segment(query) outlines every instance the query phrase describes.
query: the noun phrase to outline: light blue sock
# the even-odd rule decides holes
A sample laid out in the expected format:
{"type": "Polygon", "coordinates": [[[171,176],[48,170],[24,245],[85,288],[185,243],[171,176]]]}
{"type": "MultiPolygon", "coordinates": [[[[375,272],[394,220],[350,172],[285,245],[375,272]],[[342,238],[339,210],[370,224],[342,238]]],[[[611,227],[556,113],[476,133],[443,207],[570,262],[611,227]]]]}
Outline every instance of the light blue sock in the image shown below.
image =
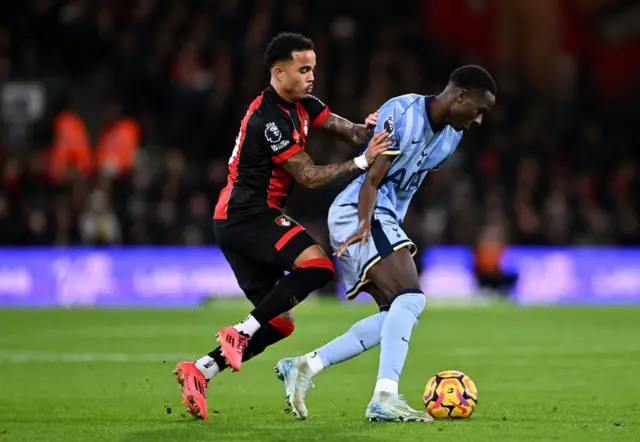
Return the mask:
{"type": "Polygon", "coordinates": [[[392,303],[381,331],[381,348],[377,387],[375,391],[385,391],[398,394],[398,383],[408,351],[408,346],[412,331],[418,320],[420,314],[426,306],[426,298],[419,289],[409,289],[402,292],[392,303]]]}
{"type": "MultiPolygon", "coordinates": [[[[372,315],[361,320],[352,326],[347,332],[328,343],[314,352],[322,363],[322,368],[348,360],[379,344],[381,337],[381,331],[387,311],[382,312],[372,315]]],[[[314,368],[314,372],[318,372],[319,365],[313,363],[309,365],[314,368]]]]}

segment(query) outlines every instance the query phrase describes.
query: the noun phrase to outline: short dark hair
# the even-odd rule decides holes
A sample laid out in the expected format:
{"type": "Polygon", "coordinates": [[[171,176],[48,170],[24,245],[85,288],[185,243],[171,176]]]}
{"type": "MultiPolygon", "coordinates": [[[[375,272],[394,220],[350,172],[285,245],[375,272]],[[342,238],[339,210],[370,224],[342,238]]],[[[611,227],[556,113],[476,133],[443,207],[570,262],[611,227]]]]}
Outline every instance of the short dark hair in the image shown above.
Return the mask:
{"type": "Polygon", "coordinates": [[[292,60],[292,52],[309,50],[313,50],[314,48],[312,40],[299,33],[281,33],[274,37],[267,46],[265,53],[265,62],[270,69],[277,61],[292,60]]]}
{"type": "Polygon", "coordinates": [[[482,67],[475,65],[467,65],[458,68],[451,73],[449,80],[454,86],[460,87],[468,90],[473,89],[477,89],[490,92],[494,95],[496,95],[497,89],[495,82],[490,73],[482,67]]]}

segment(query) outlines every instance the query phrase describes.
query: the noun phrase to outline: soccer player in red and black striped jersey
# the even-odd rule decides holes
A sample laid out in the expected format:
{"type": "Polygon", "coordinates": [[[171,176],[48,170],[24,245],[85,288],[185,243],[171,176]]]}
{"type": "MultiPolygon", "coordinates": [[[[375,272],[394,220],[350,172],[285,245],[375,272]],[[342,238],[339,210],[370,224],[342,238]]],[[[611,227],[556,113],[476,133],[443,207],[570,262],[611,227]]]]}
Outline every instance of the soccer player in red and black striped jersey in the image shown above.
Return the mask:
{"type": "Polygon", "coordinates": [[[364,154],[339,164],[316,166],[305,150],[310,128],[324,128],[360,146],[364,144],[376,123],[377,113],[369,116],[364,125],[354,124],[330,112],[327,106],[311,94],[313,85],[316,59],[312,41],[299,34],[283,33],[273,39],[266,48],[265,60],[271,72],[271,83],[250,105],[243,119],[229,162],[228,184],[221,192],[214,214],[214,230],[218,244],[234,272],[240,286],[255,308],[246,319],[234,326],[224,328],[218,332],[219,347],[195,362],[181,362],[176,367],[175,373],[183,393],[183,399],[190,413],[198,418],[207,419],[205,392],[209,379],[228,366],[239,371],[242,362],[261,353],[266,347],[290,335],[294,331],[292,308],[332,279],[334,272],[333,263],[302,226],[281,211],[295,181],[306,187],[318,188],[348,174],[365,171],[390,144],[384,132],[372,137],[364,154]]]}

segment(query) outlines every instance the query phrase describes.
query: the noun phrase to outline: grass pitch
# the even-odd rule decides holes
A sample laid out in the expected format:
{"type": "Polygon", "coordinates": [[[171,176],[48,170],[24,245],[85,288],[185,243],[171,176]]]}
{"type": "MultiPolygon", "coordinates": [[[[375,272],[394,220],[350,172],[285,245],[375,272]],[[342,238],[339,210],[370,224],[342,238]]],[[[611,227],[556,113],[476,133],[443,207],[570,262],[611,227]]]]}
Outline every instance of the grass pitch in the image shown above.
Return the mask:
{"type": "Polygon", "coordinates": [[[408,358],[399,388],[414,407],[421,407],[421,394],[428,377],[444,369],[464,370],[479,388],[479,407],[470,421],[399,424],[368,423],[363,416],[375,382],[379,353],[377,349],[319,374],[308,396],[309,420],[301,422],[284,413],[283,389],[271,370],[280,357],[306,353],[348,329],[353,322],[375,312],[373,304],[357,305],[310,300],[298,307],[296,333],[243,366],[241,373],[224,372],[214,379],[208,393],[210,420],[202,423],[185,414],[179,390],[171,373],[176,360],[196,358],[215,346],[214,334],[219,328],[243,318],[249,310],[245,302],[215,302],[203,308],[191,310],[0,310],[0,441],[347,441],[352,442],[386,440],[411,441],[440,440],[507,441],[550,440],[577,441],[640,440],[640,387],[637,376],[640,365],[640,308],[519,308],[508,306],[473,308],[427,308],[413,334],[408,358]]]}

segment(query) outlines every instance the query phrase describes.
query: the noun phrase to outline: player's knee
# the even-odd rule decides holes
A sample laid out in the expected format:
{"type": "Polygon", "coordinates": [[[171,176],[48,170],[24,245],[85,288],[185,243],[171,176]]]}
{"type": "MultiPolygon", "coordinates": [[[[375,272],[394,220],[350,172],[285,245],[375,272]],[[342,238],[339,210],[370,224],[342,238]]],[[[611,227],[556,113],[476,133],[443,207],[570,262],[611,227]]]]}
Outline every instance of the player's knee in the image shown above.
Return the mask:
{"type": "Polygon", "coordinates": [[[372,295],[379,307],[381,312],[388,311],[392,301],[393,301],[393,291],[389,290],[385,290],[384,288],[378,288],[374,291],[370,290],[371,295],[372,295]]]}
{"type": "Polygon", "coordinates": [[[315,288],[320,288],[330,282],[334,276],[335,271],[334,266],[332,261],[326,257],[321,258],[315,258],[309,259],[297,265],[297,269],[304,270],[308,278],[313,279],[313,281],[317,287],[315,288]]]}
{"type": "Polygon", "coordinates": [[[307,262],[312,261],[323,258],[328,260],[327,256],[323,250],[317,243],[313,245],[308,247],[298,255],[293,264],[294,268],[298,268],[307,262]]]}
{"type": "Polygon", "coordinates": [[[383,305],[384,304],[389,305],[396,299],[398,295],[407,285],[402,283],[394,278],[388,278],[383,281],[376,281],[377,289],[377,296],[380,300],[379,304],[383,305]]]}
{"type": "Polygon", "coordinates": [[[405,290],[420,290],[420,281],[410,275],[397,274],[395,275],[389,275],[387,282],[385,285],[384,290],[385,295],[388,296],[391,302],[403,294],[405,290]]]}
{"type": "Polygon", "coordinates": [[[269,321],[269,324],[283,336],[287,337],[291,335],[295,329],[295,326],[293,320],[293,315],[289,317],[284,317],[286,313],[276,317],[269,321]]]}
{"type": "Polygon", "coordinates": [[[423,292],[420,288],[411,288],[409,289],[403,289],[395,294],[393,302],[402,302],[405,308],[414,313],[418,318],[420,314],[424,309],[426,305],[426,299],[423,292]]]}
{"type": "Polygon", "coordinates": [[[421,295],[424,299],[424,295],[416,282],[413,288],[406,289],[407,285],[393,284],[389,284],[382,287],[378,287],[378,290],[376,300],[382,312],[383,311],[388,310],[394,301],[403,295],[412,294],[421,295]]]}
{"type": "Polygon", "coordinates": [[[290,311],[285,312],[278,316],[280,318],[289,322],[294,323],[295,323],[295,318],[294,311],[292,310],[288,310],[290,311]]]}

